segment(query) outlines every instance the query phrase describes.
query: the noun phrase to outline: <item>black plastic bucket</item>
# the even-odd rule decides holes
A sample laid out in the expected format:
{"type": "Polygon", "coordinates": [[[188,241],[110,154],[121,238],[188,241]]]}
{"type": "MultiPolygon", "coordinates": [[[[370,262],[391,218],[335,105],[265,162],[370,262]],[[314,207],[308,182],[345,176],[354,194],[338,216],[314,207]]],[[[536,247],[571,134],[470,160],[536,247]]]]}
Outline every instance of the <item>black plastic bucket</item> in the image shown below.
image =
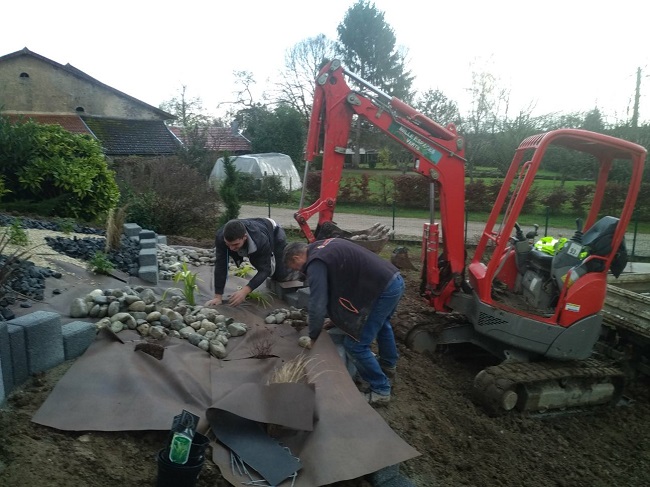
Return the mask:
{"type": "Polygon", "coordinates": [[[198,463],[204,460],[205,451],[210,442],[209,438],[197,432],[194,435],[191,446],[188,459],[188,463],[198,463]]]}
{"type": "Polygon", "coordinates": [[[159,451],[157,456],[158,466],[158,474],[156,487],[194,487],[197,481],[205,460],[204,455],[200,453],[196,458],[189,457],[187,464],[177,464],[169,460],[169,449],[166,448],[159,451]]]}

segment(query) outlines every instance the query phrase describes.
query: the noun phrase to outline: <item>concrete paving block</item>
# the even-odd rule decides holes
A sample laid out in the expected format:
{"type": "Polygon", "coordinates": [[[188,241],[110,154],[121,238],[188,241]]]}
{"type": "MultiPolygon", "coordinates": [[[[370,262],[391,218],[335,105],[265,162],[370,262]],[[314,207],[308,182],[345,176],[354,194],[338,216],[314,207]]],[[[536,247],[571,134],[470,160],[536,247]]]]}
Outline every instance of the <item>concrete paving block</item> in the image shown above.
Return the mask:
{"type": "Polygon", "coordinates": [[[60,364],[64,361],[64,352],[61,325],[61,319],[58,313],[38,311],[14,319],[9,322],[11,325],[23,327],[25,334],[25,339],[27,354],[27,359],[30,375],[46,371],[60,364]]]}
{"type": "Polygon", "coordinates": [[[135,237],[139,238],[139,234],[142,229],[138,224],[132,223],[125,223],[123,226],[123,233],[128,237],[135,237]]]}
{"type": "Polygon", "coordinates": [[[0,381],[0,385],[3,389],[8,395],[13,387],[13,368],[11,362],[11,351],[9,341],[8,323],[5,320],[0,323],[0,373],[3,379],[0,381]]]}
{"type": "Polygon", "coordinates": [[[95,339],[96,333],[96,326],[92,323],[80,321],[75,321],[63,325],[62,330],[64,348],[65,360],[69,360],[81,356],[95,339]]]}
{"type": "Polygon", "coordinates": [[[139,272],[138,274],[141,279],[147,282],[154,284],[158,284],[158,264],[150,266],[144,266],[139,268],[139,272]]]}
{"type": "Polygon", "coordinates": [[[29,369],[27,355],[27,351],[25,335],[25,331],[23,327],[9,324],[8,328],[9,336],[9,341],[11,352],[11,360],[13,376],[13,386],[18,386],[24,383],[29,378],[29,369]]]}
{"type": "Polygon", "coordinates": [[[146,239],[140,238],[139,242],[142,249],[156,249],[157,245],[157,241],[156,238],[150,238],[146,239]]]}
{"type": "Polygon", "coordinates": [[[157,263],[157,250],[154,246],[154,248],[142,248],[139,252],[139,264],[141,267],[146,266],[155,266],[157,263]]]}
{"type": "Polygon", "coordinates": [[[167,236],[161,235],[157,235],[156,239],[158,244],[165,245],[167,245],[167,236]]]}
{"type": "Polygon", "coordinates": [[[140,231],[139,236],[140,240],[147,239],[156,239],[156,233],[153,231],[144,229],[140,231]]]}
{"type": "Polygon", "coordinates": [[[267,278],[266,282],[266,286],[268,290],[274,294],[278,299],[286,301],[286,298],[289,294],[296,293],[298,289],[304,288],[304,283],[301,281],[297,281],[279,282],[271,278],[267,278]]]}

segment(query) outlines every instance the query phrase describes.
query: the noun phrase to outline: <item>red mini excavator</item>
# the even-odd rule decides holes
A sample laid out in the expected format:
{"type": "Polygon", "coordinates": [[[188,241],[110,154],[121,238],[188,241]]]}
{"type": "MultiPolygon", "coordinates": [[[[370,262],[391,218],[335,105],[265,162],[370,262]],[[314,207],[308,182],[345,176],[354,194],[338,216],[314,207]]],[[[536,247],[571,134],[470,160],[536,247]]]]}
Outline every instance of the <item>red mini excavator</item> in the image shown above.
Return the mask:
{"type": "Polygon", "coordinates": [[[465,229],[465,170],[464,141],[453,124],[442,126],[396,98],[390,96],[344,69],[337,59],[324,66],[317,78],[306,151],[307,167],[315,156],[322,155],[322,178],[320,196],[313,204],[296,212],[296,220],[309,241],[318,240],[320,230],[332,222],[352,121],[359,116],[408,149],[415,157],[414,171],[429,179],[432,195],[438,192],[440,221],[423,224],[421,296],[441,315],[443,324],[414,328],[408,336],[409,345],[417,350],[432,349],[441,344],[470,342],[502,359],[501,364],[481,370],[474,381],[475,398],[493,414],[514,409],[531,411],[615,403],[622,393],[624,378],[620,370],[593,357],[593,349],[600,335],[608,272],[619,274],[627,262],[624,237],[639,192],[646,150],[635,143],[579,129],[560,129],[529,137],[518,146],[470,263],[466,266],[465,229]],[[574,235],[552,252],[535,245],[538,227],[525,234],[517,222],[544,157],[569,157],[583,162],[595,176],[595,189],[590,206],[578,220],[574,235]],[[606,185],[614,172],[627,174],[626,198],[616,215],[602,214],[606,185]],[[320,216],[314,233],[308,221],[316,212],[320,216]],[[444,320],[447,315],[463,319],[444,320]]]}

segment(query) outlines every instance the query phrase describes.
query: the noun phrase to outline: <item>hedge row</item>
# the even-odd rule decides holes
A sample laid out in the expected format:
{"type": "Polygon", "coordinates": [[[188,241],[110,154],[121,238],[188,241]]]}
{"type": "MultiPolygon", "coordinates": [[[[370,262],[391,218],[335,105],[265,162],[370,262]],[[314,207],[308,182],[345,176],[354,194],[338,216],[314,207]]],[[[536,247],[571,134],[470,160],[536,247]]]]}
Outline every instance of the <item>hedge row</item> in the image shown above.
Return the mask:
{"type": "MultiPolygon", "coordinates": [[[[342,180],[337,199],[338,203],[359,203],[384,206],[394,204],[403,208],[429,208],[430,186],[428,179],[416,174],[408,174],[393,176],[382,175],[375,177],[365,173],[359,178],[350,178],[342,180]]],[[[568,190],[561,186],[548,193],[544,193],[533,187],[528,195],[524,207],[525,212],[543,211],[547,208],[553,215],[565,212],[579,212],[589,207],[595,184],[584,183],[568,190]]],[[[502,181],[494,180],[487,183],[480,179],[465,185],[466,209],[470,211],[486,211],[490,206],[485,203],[495,201],[501,188],[502,181]]],[[[615,214],[620,212],[626,196],[626,185],[615,183],[609,183],[606,188],[601,214],[615,214]]],[[[650,220],[650,184],[643,183],[636,204],[638,218],[642,220],[650,220]]],[[[313,202],[320,195],[321,171],[314,171],[309,174],[305,183],[308,196],[313,202]]]]}

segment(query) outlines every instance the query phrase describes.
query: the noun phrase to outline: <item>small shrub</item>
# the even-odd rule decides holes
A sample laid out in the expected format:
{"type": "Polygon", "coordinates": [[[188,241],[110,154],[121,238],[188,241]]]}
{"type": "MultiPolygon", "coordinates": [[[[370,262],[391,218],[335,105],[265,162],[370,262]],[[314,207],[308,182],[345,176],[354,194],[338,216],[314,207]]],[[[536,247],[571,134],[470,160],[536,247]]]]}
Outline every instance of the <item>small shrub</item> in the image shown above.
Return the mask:
{"type": "Polygon", "coordinates": [[[121,206],[128,204],[127,215],[128,220],[161,234],[172,235],[182,235],[198,237],[213,235],[219,215],[219,205],[218,196],[210,187],[203,176],[195,168],[182,163],[178,158],[172,157],[164,158],[131,158],[120,161],[117,165],[118,183],[122,191],[121,206]]]}
{"type": "Polygon", "coordinates": [[[557,187],[551,191],[551,192],[541,199],[541,201],[549,210],[550,214],[556,214],[560,213],[563,206],[569,199],[569,194],[566,189],[561,187],[557,187]]]}
{"type": "Polygon", "coordinates": [[[66,235],[68,235],[74,231],[75,221],[74,219],[70,218],[59,218],[57,224],[58,222],[58,227],[60,231],[66,235]]]}
{"type": "Polygon", "coordinates": [[[90,271],[95,273],[100,274],[108,275],[115,268],[113,264],[110,260],[106,253],[99,251],[94,253],[90,260],[88,262],[88,267],[90,271]]]}
{"type": "Polygon", "coordinates": [[[22,226],[22,222],[20,218],[15,218],[9,228],[9,241],[12,245],[21,246],[23,247],[29,245],[29,239],[27,233],[22,226]]]}
{"type": "Polygon", "coordinates": [[[280,203],[289,201],[289,193],[283,186],[281,177],[277,175],[271,175],[263,178],[262,181],[261,195],[265,201],[272,203],[280,203]]]}
{"type": "Polygon", "coordinates": [[[254,302],[259,305],[261,305],[264,309],[270,306],[272,298],[271,297],[271,293],[265,293],[257,290],[253,290],[252,292],[247,295],[246,299],[254,302]]]}
{"type": "Polygon", "coordinates": [[[256,330],[251,336],[250,343],[248,350],[251,356],[260,359],[272,357],[273,348],[275,341],[270,331],[265,329],[256,330]]]}
{"type": "Polygon", "coordinates": [[[243,264],[236,269],[232,274],[238,277],[245,278],[250,277],[248,276],[257,270],[249,263],[251,262],[244,262],[243,264]]]}
{"type": "Polygon", "coordinates": [[[573,193],[571,196],[571,201],[572,209],[576,211],[580,211],[584,210],[585,206],[588,201],[588,197],[594,192],[595,187],[592,185],[578,185],[574,187],[573,193]]]}

